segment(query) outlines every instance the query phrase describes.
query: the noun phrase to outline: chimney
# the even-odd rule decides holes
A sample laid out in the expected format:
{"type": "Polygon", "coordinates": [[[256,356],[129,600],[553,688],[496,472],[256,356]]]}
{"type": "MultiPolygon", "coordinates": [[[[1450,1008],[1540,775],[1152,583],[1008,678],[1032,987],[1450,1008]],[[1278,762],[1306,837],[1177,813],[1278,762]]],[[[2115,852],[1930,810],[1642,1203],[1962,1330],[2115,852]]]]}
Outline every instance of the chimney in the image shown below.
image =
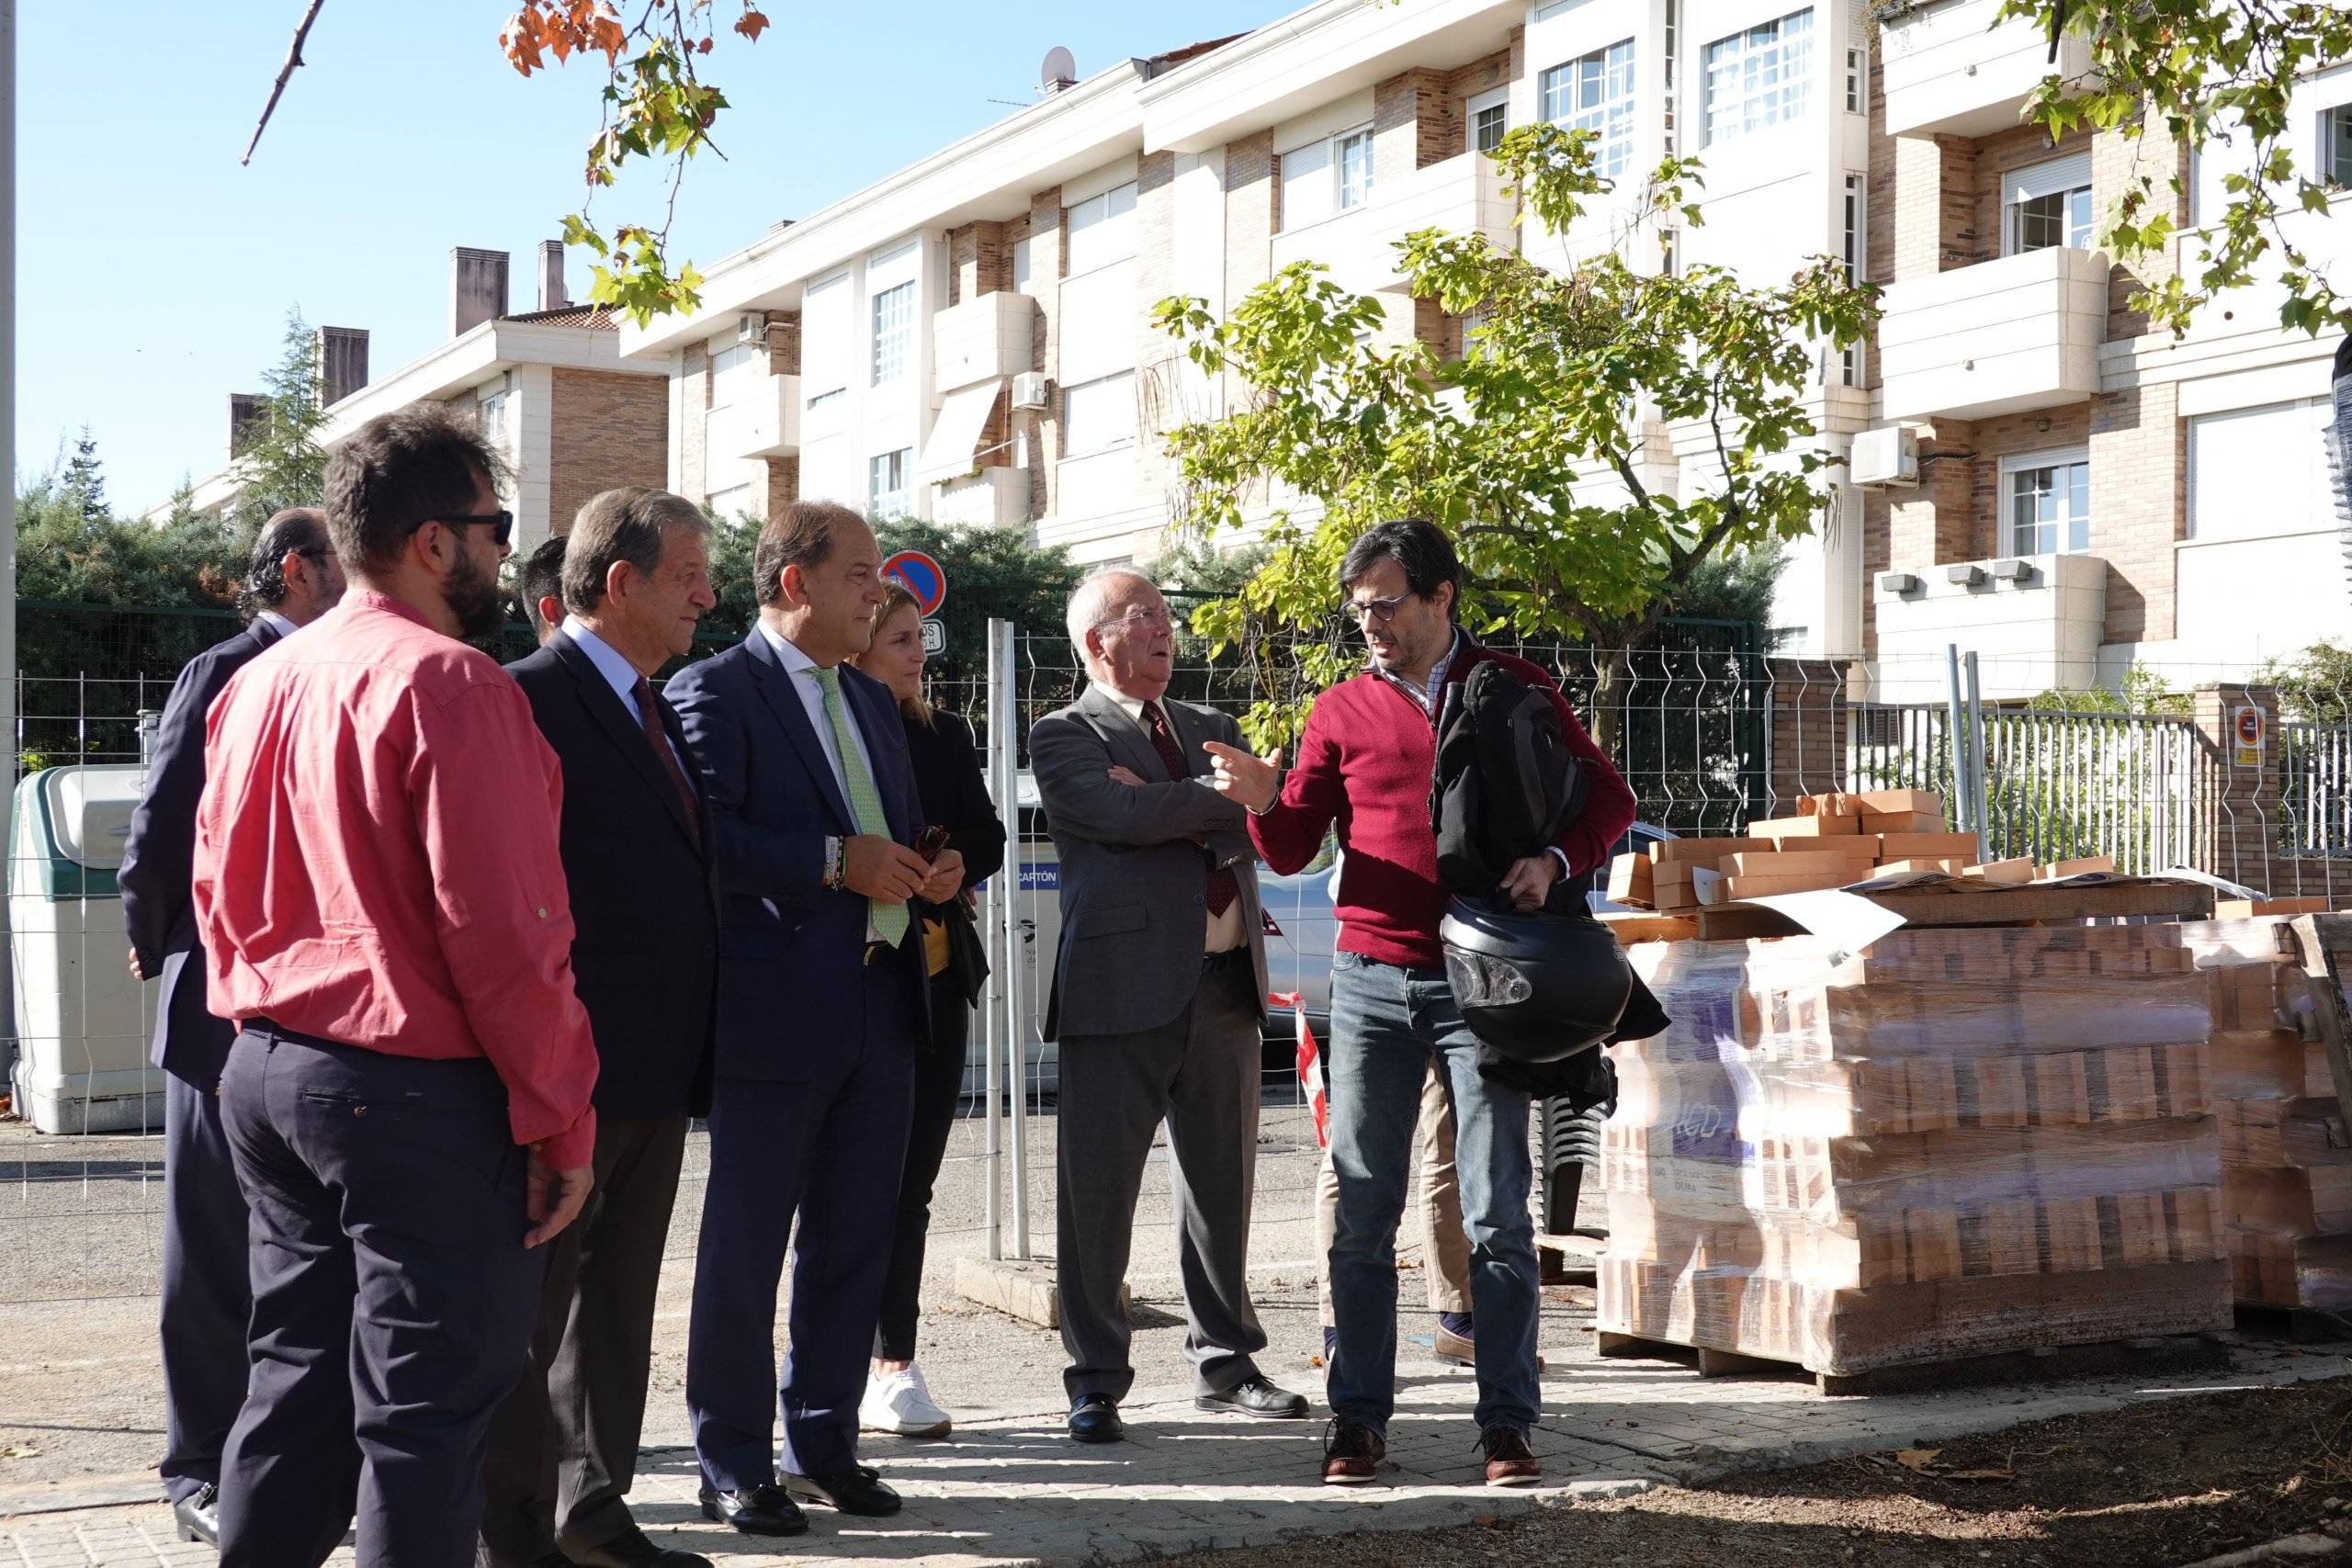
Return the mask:
{"type": "Polygon", "coordinates": [[[565,247],[560,239],[540,242],[538,248],[538,310],[545,312],[570,305],[565,281],[565,247]]]}
{"type": "Polygon", "coordinates": [[[368,330],[322,326],[317,331],[320,374],[319,396],[322,408],[330,407],[365,388],[368,382],[368,330]]]}
{"type": "Polygon", "coordinates": [[[241,455],[249,439],[258,433],[268,418],[268,399],[265,394],[246,393],[231,393],[229,397],[230,419],[229,449],[232,459],[241,455]]]}
{"type": "Polygon", "coordinates": [[[452,248],[452,337],[459,336],[485,321],[508,315],[508,254],[464,247],[452,248]]]}

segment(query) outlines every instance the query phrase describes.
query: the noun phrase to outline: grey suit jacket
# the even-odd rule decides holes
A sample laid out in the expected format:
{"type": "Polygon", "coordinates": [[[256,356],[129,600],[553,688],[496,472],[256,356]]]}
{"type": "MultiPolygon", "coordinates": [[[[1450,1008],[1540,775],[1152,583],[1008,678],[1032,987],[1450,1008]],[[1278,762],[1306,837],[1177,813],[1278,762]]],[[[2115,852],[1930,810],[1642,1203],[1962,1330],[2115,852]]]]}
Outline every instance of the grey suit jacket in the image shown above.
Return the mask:
{"type": "Polygon", "coordinates": [[[1029,738],[1033,773],[1060,862],[1061,935],[1046,1027],[1046,1038],[1142,1032],[1170,1023],[1190,1004],[1200,980],[1206,919],[1205,876],[1214,864],[1230,864],[1239,885],[1242,925],[1254,964],[1257,1003],[1262,1014],[1267,975],[1256,866],[1243,808],[1213,789],[1204,739],[1242,744],[1236,722],[1210,708],[1163,700],[1191,775],[1173,781],[1146,731],[1101,687],[1090,687],[1078,701],[1035,722],[1029,738]],[[1119,765],[1151,782],[1138,787],[1114,783],[1107,773],[1119,765]]]}

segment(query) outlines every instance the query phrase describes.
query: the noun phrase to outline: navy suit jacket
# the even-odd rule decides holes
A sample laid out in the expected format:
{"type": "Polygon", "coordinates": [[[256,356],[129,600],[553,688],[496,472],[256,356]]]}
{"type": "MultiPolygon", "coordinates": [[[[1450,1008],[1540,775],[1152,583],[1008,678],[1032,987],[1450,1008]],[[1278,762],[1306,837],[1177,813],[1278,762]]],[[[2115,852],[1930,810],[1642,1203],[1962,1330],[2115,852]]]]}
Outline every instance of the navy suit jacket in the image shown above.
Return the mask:
{"type": "Polygon", "coordinates": [[[561,765],[563,783],[560,841],[575,933],[571,955],[575,989],[592,1022],[600,1065],[593,1100],[601,1115],[622,1119],[645,1119],[706,1111],[714,1039],[718,926],[711,865],[709,811],[677,716],[657,694],[656,711],[697,796],[692,818],[632,708],[617,695],[585,651],[560,629],[543,648],[506,667],[530,702],[537,725],[561,765]]]}
{"type": "MultiPolygon", "coordinates": [[[[705,778],[712,813],[720,913],[717,1071],[720,1076],[784,1081],[802,1076],[801,1058],[858,1028],[856,974],[864,959],[868,907],[864,896],[822,886],[824,837],[851,837],[858,831],[803,702],[764,632],[756,626],[742,644],[681,671],[666,687],[705,778]]],[[[865,741],[893,839],[910,847],[922,824],[901,717],[886,686],[845,664],[840,669],[843,700],[865,741]]],[[[910,1046],[929,1030],[919,921],[910,920],[908,937],[886,959],[905,979],[910,1046]]]]}
{"type": "Polygon", "coordinates": [[[162,978],[152,1055],[154,1064],[209,1094],[216,1088],[237,1028],[207,1010],[207,966],[196,928],[192,897],[193,850],[198,806],[205,780],[206,724],[209,708],[235,672],[279,639],[277,630],[258,620],[235,636],[200,654],[181,670],[163,711],[142,797],[133,815],[118,876],[128,932],[146,975],[162,978]]]}

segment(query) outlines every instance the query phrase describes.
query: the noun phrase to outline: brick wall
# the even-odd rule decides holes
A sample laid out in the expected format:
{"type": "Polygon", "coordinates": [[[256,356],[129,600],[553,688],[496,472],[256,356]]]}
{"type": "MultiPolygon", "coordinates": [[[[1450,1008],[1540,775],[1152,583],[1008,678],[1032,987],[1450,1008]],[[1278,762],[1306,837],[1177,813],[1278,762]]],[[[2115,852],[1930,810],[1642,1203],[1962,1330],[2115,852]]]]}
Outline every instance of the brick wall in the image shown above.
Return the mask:
{"type": "Polygon", "coordinates": [[[1848,709],[1844,691],[1844,666],[1837,660],[1775,658],[1768,659],[1770,750],[1768,816],[1793,815],[1798,795],[1844,789],[1848,709]]]}
{"type": "MultiPolygon", "coordinates": [[[[1059,186],[1033,195],[1024,230],[1008,239],[1008,256],[1012,243],[1023,237],[1029,241],[1030,272],[1028,288],[1037,305],[1034,339],[1037,365],[1058,384],[1058,299],[1062,264],[1062,209],[1059,186]]],[[[1053,465],[1059,453],[1059,425],[1053,405],[1045,412],[1025,417],[1026,458],[1031,485],[1029,514],[1034,518],[1051,515],[1054,498],[1053,465]]]]}
{"type": "MultiPolygon", "coordinates": [[[[2092,141],[2092,197],[2095,222],[2104,224],[2119,198],[2143,175],[2154,182],[2151,197],[2154,211],[2169,211],[2176,224],[2185,226],[2188,216],[2188,169],[2186,150],[2158,130],[2158,134],[2129,139],[2119,130],[2101,131],[2092,141]],[[2182,191],[2176,196],[2166,182],[2177,178],[2182,191]]],[[[2118,265],[2110,271],[2109,339],[2114,342],[2146,331],[2145,314],[2131,310],[2126,302],[2141,287],[2160,281],[2172,273],[2171,253],[2167,250],[2142,258],[2128,268],[2118,265]]]]}
{"type": "Polygon", "coordinates": [[[1457,99],[1451,90],[1452,73],[1425,69],[1413,70],[1374,85],[1374,183],[1393,182],[1462,151],[1464,135],[1457,99]]]}
{"type": "Polygon", "coordinates": [[[949,231],[949,305],[953,305],[1012,288],[1012,240],[1003,222],[979,221],[949,231]]]}
{"type": "Polygon", "coordinates": [[[2106,394],[2093,400],[2089,416],[2091,552],[2109,561],[2105,641],[2164,640],[2175,636],[2176,541],[2182,536],[2187,457],[2187,424],[2177,417],[2177,387],[2166,382],[2106,394]]]}
{"type": "Polygon", "coordinates": [[[681,428],[678,433],[681,458],[681,494],[699,503],[707,498],[705,482],[706,464],[707,416],[709,404],[710,382],[708,357],[704,344],[697,343],[684,350],[678,393],[681,409],[681,428]]]}
{"type": "Polygon", "coordinates": [[[767,327],[765,334],[769,375],[774,376],[797,376],[800,372],[800,352],[801,333],[800,318],[797,313],[772,310],[767,312],[767,327]]]}
{"type": "Polygon", "coordinates": [[[2092,149],[2089,131],[2073,131],[2053,145],[2041,128],[2022,127],[1986,138],[1975,143],[1973,209],[1968,222],[1969,236],[1968,261],[1951,265],[1972,265],[2003,255],[2006,238],[2001,199],[2004,177],[2019,169],[2092,149]]]}
{"type": "Polygon", "coordinates": [[[553,368],[550,411],[549,518],[552,532],[566,533],[579,507],[601,491],[628,484],[661,489],[666,479],[668,387],[662,377],[553,368]]]}
{"type": "Polygon", "coordinates": [[[1450,116],[1456,134],[1452,152],[1439,154],[1442,158],[1465,150],[1467,119],[1464,106],[1467,99],[1507,85],[1513,79],[1512,49],[1507,48],[1485,58],[1456,69],[1445,77],[1445,113],[1450,116]]]}
{"type": "Polygon", "coordinates": [[[778,517],[788,505],[797,499],[798,458],[795,455],[764,459],[767,475],[763,517],[772,519],[778,517]]]}
{"type": "Polygon", "coordinates": [[[1935,438],[1921,441],[1921,481],[1916,489],[1887,491],[1890,567],[1907,571],[1975,558],[1975,537],[1972,512],[1972,464],[1963,455],[1973,449],[1974,427],[1963,421],[1938,421],[1935,438]],[[1956,455],[1932,463],[1924,460],[1932,454],[1956,455]]]}

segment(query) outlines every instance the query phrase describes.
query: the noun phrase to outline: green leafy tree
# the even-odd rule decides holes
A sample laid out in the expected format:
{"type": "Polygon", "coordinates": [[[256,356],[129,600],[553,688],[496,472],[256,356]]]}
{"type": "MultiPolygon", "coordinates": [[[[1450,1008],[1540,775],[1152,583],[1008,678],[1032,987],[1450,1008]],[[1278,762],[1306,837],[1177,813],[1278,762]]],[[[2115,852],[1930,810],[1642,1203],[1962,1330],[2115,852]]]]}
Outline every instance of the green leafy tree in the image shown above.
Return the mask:
{"type": "Polygon", "coordinates": [[[267,518],[285,507],[320,504],[328,455],[317,436],[326,419],[320,399],[321,370],[316,335],[296,310],[289,311],[279,361],[263,376],[266,394],[259,414],[243,428],[233,456],[240,493],[231,521],[241,536],[251,537],[267,518]]]}
{"type": "Polygon", "coordinates": [[[79,513],[85,525],[102,525],[110,518],[105,496],[102,466],[89,427],[85,425],[74,444],[74,452],[66,468],[62,482],[63,495],[79,513]]]}
{"type": "MultiPolygon", "coordinates": [[[[2352,10],[2319,0],[2249,0],[2228,6],[2198,0],[2005,0],[1999,19],[2028,18],[2054,37],[2060,29],[2086,42],[2089,72],[2078,79],[2050,77],[2035,94],[2029,113],[2054,137],[2085,127],[2140,138],[2155,135],[2197,150],[2226,144],[2235,171],[2223,177],[2224,207],[2185,248],[2182,269],[2136,291],[2130,304],[2177,336],[2216,295],[2253,283],[2267,256],[2278,262],[2281,326],[2311,333],[2352,329],[2352,304],[2286,220],[2298,212],[2328,214],[2336,189],[2332,171],[2315,167],[2316,139],[2293,107],[2295,90],[2317,70],[2352,58],[2352,10]]],[[[2186,195],[2173,157],[2148,159],[2102,220],[2098,243],[2126,267],[2166,250],[2178,231],[2186,195]]]]}
{"type": "Polygon", "coordinates": [[[2352,724],[2352,644],[2324,639],[2287,659],[2267,660],[2256,679],[2258,682],[2278,688],[2284,716],[2299,722],[2335,725],[2352,724]]]}
{"type": "MultiPolygon", "coordinates": [[[[1238,412],[1178,429],[1170,439],[1198,521],[1210,531],[1238,526],[1270,483],[1319,502],[1323,516],[1309,529],[1275,508],[1268,561],[1237,596],[1197,612],[1195,628],[1221,642],[1241,637],[1253,615],[1298,630],[1329,626],[1337,605],[1335,570],[1349,543],[1374,520],[1424,515],[1452,532],[1465,561],[1468,624],[1526,640],[1574,639],[1616,652],[1642,647],[1704,564],[1804,536],[1822,510],[1815,477],[1828,457],[1802,444],[1815,432],[1803,406],[1819,351],[1855,343],[1875,317],[1875,290],[1849,281],[1841,262],[1818,256],[1781,287],[1754,288],[1713,265],[1641,272],[1614,249],[1558,273],[1472,234],[1424,230],[1398,243],[1410,294],[1477,321],[1467,355],[1444,359],[1424,342],[1381,345],[1382,304],[1341,290],[1311,264],[1295,264],[1242,298],[1221,321],[1197,299],[1162,301],[1155,316],[1204,370],[1256,389],[1238,412]],[[1644,474],[1644,423],[1649,417],[1709,430],[1708,479],[1679,490],[1655,487],[1644,474]]],[[[1592,134],[1541,123],[1510,132],[1494,156],[1522,199],[1523,218],[1566,232],[1591,196],[1612,188],[1595,170],[1592,134]]],[[[1669,159],[1647,178],[1627,234],[1699,223],[1694,162],[1669,159]]],[[[1306,649],[1301,695],[1260,705],[1250,724],[1260,743],[1295,734],[1308,698],[1357,657],[1340,637],[1306,649]]],[[[1602,660],[1597,705],[1605,724],[1622,663],[1602,660]]]]}

